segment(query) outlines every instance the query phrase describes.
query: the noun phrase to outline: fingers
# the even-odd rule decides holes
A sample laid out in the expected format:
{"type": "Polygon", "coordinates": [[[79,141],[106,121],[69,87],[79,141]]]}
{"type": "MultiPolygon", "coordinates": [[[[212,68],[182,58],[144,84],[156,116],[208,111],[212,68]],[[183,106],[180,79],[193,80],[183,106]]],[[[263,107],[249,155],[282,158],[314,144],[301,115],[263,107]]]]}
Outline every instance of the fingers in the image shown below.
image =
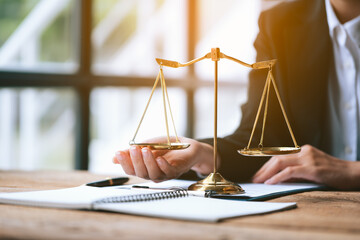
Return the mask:
{"type": "Polygon", "coordinates": [[[158,157],[156,160],[162,172],[166,175],[167,179],[169,179],[176,178],[178,174],[175,168],[176,167],[171,166],[163,157],[158,157]]]}
{"type": "Polygon", "coordinates": [[[315,163],[317,154],[316,149],[308,145],[304,145],[300,153],[288,155],[272,157],[253,177],[253,182],[258,183],[274,184],[291,180],[296,179],[300,179],[304,180],[317,181],[316,176],[316,168],[315,163]]]}
{"type": "Polygon", "coordinates": [[[116,156],[113,158],[113,162],[120,164],[124,170],[126,174],[131,175],[135,175],[142,178],[152,180],[156,182],[162,181],[167,179],[171,179],[177,177],[177,172],[175,168],[166,161],[163,157],[159,157],[155,158],[154,153],[148,148],[140,148],[136,146],[132,146],[129,150],[116,152],[116,156]]]}
{"type": "Polygon", "coordinates": [[[269,159],[256,173],[253,177],[253,181],[257,180],[259,176],[263,175],[262,174],[268,167],[272,162],[270,160],[272,159],[269,159]]]}
{"type": "Polygon", "coordinates": [[[266,181],[271,178],[279,172],[290,166],[293,166],[299,164],[300,159],[296,156],[275,156],[277,157],[273,157],[254,175],[253,180],[253,182],[258,183],[262,183],[266,181]]]}
{"type": "Polygon", "coordinates": [[[147,170],[148,176],[148,178],[152,180],[159,181],[163,180],[165,176],[164,172],[160,169],[157,162],[154,157],[154,156],[150,150],[151,149],[145,148],[144,148],[140,151],[142,151],[143,161],[144,159],[144,164],[147,170]]]}
{"type": "Polygon", "coordinates": [[[307,173],[306,167],[302,166],[291,166],[293,167],[288,167],[286,168],[282,171],[276,174],[269,179],[265,181],[265,184],[276,184],[281,182],[285,182],[291,179],[297,178],[302,179],[307,179],[308,177],[306,173],[307,173]]]}
{"type": "Polygon", "coordinates": [[[136,176],[147,179],[149,178],[148,172],[143,159],[142,153],[140,148],[136,146],[132,146],[129,151],[130,153],[131,160],[134,167],[135,173],[136,176]]]}
{"type": "Polygon", "coordinates": [[[135,175],[135,171],[131,160],[129,155],[129,151],[119,151],[115,153],[117,154],[116,155],[113,159],[113,162],[121,164],[122,167],[125,173],[129,175],[135,175]]]}

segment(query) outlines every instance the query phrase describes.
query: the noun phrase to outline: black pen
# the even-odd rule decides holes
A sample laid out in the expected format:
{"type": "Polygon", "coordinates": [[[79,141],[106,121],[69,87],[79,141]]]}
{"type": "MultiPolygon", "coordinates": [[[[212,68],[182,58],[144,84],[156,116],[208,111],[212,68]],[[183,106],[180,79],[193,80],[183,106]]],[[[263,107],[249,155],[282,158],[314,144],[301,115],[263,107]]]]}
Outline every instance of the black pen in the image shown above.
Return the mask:
{"type": "Polygon", "coordinates": [[[146,186],[138,185],[133,185],[132,188],[142,189],[155,190],[177,190],[180,188],[159,188],[146,186]]]}
{"type": "Polygon", "coordinates": [[[104,180],[97,181],[88,183],[87,182],[86,186],[98,187],[102,187],[115,186],[122,185],[128,181],[130,179],[127,177],[121,177],[117,178],[111,178],[104,180]]]}

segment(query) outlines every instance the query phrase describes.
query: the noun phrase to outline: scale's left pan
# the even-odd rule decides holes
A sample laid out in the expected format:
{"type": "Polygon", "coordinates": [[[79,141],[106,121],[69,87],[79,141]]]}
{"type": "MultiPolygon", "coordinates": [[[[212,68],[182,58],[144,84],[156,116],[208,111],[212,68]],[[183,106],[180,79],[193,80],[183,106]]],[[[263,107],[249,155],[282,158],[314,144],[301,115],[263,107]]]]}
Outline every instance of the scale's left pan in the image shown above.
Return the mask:
{"type": "Polygon", "coordinates": [[[190,145],[189,143],[185,143],[175,142],[168,144],[170,143],[138,143],[132,142],[131,141],[130,146],[138,146],[142,148],[145,147],[147,147],[153,150],[179,150],[188,148],[190,145]]]}

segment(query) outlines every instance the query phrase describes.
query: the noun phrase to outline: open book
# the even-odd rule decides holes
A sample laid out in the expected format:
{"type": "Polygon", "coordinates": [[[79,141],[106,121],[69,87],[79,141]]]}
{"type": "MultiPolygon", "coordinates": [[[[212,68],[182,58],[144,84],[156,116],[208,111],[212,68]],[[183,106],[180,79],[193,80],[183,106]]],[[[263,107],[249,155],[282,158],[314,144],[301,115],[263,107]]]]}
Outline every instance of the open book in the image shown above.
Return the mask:
{"type": "Polygon", "coordinates": [[[182,190],[165,190],[136,189],[126,186],[98,188],[83,185],[78,187],[55,190],[8,193],[0,193],[0,203],[44,207],[75,209],[108,211],[148,216],[196,221],[215,222],[223,219],[241,216],[267,213],[296,207],[296,203],[281,203],[259,202],[236,201],[208,198],[193,196],[190,191],[182,190]]]}

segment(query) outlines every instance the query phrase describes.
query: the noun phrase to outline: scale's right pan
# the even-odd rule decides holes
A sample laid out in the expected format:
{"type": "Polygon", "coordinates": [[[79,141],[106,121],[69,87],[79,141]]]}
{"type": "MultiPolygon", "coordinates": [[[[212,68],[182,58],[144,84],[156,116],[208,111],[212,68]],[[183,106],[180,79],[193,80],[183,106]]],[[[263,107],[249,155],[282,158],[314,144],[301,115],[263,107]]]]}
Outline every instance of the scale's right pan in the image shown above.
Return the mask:
{"type": "Polygon", "coordinates": [[[260,148],[245,148],[237,151],[242,155],[247,156],[269,156],[280,155],[291,154],[300,152],[301,148],[299,147],[264,147],[260,148]]]}

